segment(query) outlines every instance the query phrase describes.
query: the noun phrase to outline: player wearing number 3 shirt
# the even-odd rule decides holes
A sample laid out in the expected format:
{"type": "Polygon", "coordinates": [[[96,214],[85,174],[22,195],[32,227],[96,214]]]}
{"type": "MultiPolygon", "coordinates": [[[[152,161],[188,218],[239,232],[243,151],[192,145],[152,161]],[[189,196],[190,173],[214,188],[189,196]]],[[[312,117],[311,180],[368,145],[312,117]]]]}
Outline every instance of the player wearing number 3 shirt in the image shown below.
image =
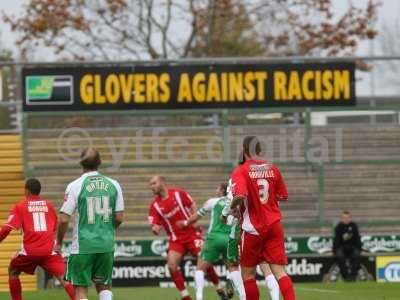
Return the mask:
{"type": "Polygon", "coordinates": [[[115,230],[122,223],[124,206],[122,191],[118,182],[97,171],[101,162],[100,155],[97,150],[90,148],[81,153],[81,164],[83,168],[83,175],[68,185],[64,202],[60,210],[60,222],[57,239],[61,245],[71,216],[74,217],[71,251],[68,261],[66,277],[74,286],[77,299],[87,299],[88,287],[95,283],[100,300],[112,300],[111,288],[114,257],[114,250],[115,230]]]}
{"type": "Polygon", "coordinates": [[[285,272],[284,266],[287,262],[284,244],[284,233],[281,221],[282,216],[279,207],[279,201],[284,201],[288,199],[288,195],[284,181],[278,167],[260,157],[261,151],[261,145],[256,136],[247,136],[243,142],[243,155],[244,163],[235,168],[231,176],[232,184],[232,193],[233,199],[231,205],[233,211],[240,205],[242,237],[241,235],[240,262],[247,300],[259,300],[259,293],[255,278],[256,265],[266,261],[270,266],[271,270],[278,282],[284,300],[295,300],[295,296],[292,281],[285,272]]]}
{"type": "Polygon", "coordinates": [[[21,300],[22,296],[21,285],[19,277],[20,273],[34,274],[36,267],[40,266],[50,274],[58,278],[71,298],[69,299],[74,299],[74,290],[71,284],[63,281],[64,271],[65,273],[64,261],[61,255],[55,252],[57,217],[55,210],[51,202],[45,200],[40,197],[41,185],[38,180],[33,178],[27,180],[25,184],[25,192],[26,198],[14,206],[6,223],[0,231],[0,242],[7,237],[11,230],[21,230],[23,233],[23,243],[21,249],[10,262],[9,271],[9,287],[12,300],[21,300]]]}

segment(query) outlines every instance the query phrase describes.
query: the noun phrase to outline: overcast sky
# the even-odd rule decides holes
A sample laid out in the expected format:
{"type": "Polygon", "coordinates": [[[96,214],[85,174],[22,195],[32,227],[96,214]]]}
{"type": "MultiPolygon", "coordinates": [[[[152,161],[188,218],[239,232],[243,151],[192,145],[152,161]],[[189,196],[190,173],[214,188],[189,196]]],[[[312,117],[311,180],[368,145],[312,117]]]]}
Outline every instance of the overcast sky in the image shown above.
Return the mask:
{"type": "MultiPolygon", "coordinates": [[[[381,0],[382,4],[379,10],[378,21],[378,28],[380,28],[383,24],[387,24],[393,22],[398,19],[400,12],[400,0],[381,0]]],[[[23,5],[29,2],[29,0],[0,0],[0,12],[4,12],[8,14],[19,15],[23,9],[23,5]]],[[[1,48],[15,49],[14,43],[15,41],[15,36],[10,30],[9,26],[0,20],[0,35],[0,42],[4,47],[1,48]]],[[[339,12],[344,11],[348,7],[350,0],[332,0],[335,10],[339,12]]],[[[357,55],[368,55],[370,52],[370,47],[369,43],[364,43],[359,49],[357,55]]],[[[365,4],[369,0],[352,0],[351,2],[356,6],[365,4]]],[[[48,58],[46,53],[41,53],[38,57],[48,58]]]]}

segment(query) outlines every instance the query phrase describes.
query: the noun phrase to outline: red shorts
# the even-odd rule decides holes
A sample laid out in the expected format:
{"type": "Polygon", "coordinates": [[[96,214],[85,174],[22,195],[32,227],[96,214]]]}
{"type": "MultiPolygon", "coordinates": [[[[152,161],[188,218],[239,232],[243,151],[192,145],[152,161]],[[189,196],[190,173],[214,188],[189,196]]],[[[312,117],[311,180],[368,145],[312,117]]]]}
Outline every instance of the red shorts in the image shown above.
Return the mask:
{"type": "Polygon", "coordinates": [[[199,233],[191,238],[186,240],[182,240],[172,241],[169,242],[168,251],[173,251],[183,254],[181,255],[186,255],[188,252],[192,254],[195,258],[196,257],[200,254],[204,241],[200,233],[199,233]]]}
{"type": "Polygon", "coordinates": [[[286,265],[288,262],[285,251],[284,234],[283,228],[281,222],[277,222],[271,225],[267,233],[262,235],[253,235],[243,231],[241,238],[241,244],[240,265],[244,267],[254,267],[263,262],[280,265],[286,265]]]}
{"type": "Polygon", "coordinates": [[[64,276],[65,270],[64,258],[60,255],[40,256],[33,256],[17,255],[12,259],[10,263],[10,267],[24,273],[30,274],[34,274],[36,267],[39,266],[41,267],[50,274],[54,276],[64,276]]]}

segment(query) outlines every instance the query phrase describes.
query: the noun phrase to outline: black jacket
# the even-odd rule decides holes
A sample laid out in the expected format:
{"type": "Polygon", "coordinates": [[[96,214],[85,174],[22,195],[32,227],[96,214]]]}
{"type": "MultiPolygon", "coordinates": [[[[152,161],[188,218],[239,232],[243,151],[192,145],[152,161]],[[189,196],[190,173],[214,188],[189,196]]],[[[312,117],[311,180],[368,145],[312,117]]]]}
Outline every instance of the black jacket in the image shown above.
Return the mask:
{"type": "Polygon", "coordinates": [[[356,223],[352,222],[347,225],[343,223],[340,222],[335,228],[335,233],[333,245],[333,252],[336,253],[336,250],[341,247],[350,248],[356,248],[360,250],[362,246],[361,241],[360,235],[358,229],[358,227],[356,223]]]}

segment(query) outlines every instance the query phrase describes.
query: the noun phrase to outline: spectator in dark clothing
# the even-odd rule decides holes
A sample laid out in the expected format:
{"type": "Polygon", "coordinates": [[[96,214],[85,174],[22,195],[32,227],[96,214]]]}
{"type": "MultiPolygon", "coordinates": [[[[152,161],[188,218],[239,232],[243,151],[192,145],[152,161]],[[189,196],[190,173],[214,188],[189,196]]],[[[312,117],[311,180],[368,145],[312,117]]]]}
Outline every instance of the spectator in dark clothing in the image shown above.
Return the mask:
{"type": "Polygon", "coordinates": [[[349,211],[344,211],[341,216],[341,220],[335,229],[335,233],[333,245],[333,252],[336,257],[337,262],[340,268],[340,271],[344,280],[355,280],[358,272],[360,268],[360,255],[362,246],[357,224],[352,221],[351,215],[349,211]],[[346,264],[346,260],[348,260],[350,265],[350,275],[346,264]]]}

